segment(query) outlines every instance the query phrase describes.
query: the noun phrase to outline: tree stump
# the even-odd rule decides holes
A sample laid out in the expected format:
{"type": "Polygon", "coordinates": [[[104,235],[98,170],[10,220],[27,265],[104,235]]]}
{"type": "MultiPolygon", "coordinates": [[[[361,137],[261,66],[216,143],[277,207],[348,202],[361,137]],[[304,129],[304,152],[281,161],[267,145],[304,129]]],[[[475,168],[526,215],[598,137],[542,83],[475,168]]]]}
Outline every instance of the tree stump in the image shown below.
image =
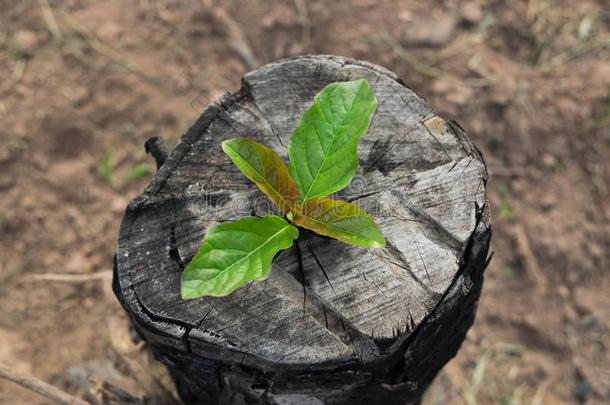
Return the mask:
{"type": "Polygon", "coordinates": [[[418,400],[439,370],[456,353],[472,323],[480,293],[491,233],[485,193],[487,174],[482,157],[456,122],[446,122],[391,72],[370,63],[332,56],[307,56],[274,62],[244,76],[240,91],[225,95],[207,108],[166,159],[162,151],[156,155],[160,169],[143,194],[129,203],[120,231],[115,267],[114,290],[136,329],[170,371],[185,402],[213,404],[401,404],[418,400]],[[235,137],[248,137],[276,150],[286,160],[289,137],[316,94],[330,82],[367,78],[379,102],[370,129],[359,144],[359,170],[351,185],[336,197],[356,203],[375,218],[387,241],[386,249],[363,249],[303,232],[294,247],[277,255],[269,279],[243,287],[225,298],[180,299],[179,276],[198,248],[207,229],[220,222],[270,210],[261,191],[245,178],[221,151],[221,141],[235,137]]]}

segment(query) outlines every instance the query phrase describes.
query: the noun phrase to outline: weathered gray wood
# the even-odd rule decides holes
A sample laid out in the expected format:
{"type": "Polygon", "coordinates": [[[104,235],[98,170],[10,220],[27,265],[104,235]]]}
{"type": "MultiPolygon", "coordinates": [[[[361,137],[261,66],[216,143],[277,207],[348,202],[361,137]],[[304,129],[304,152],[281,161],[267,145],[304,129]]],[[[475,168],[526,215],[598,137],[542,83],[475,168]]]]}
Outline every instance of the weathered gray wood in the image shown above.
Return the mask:
{"type": "Polygon", "coordinates": [[[400,404],[417,398],[438,371],[456,351],[472,321],[482,281],[490,235],[485,196],[486,169],[483,160],[457,124],[443,120],[391,72],[369,63],[331,56],[298,57],[267,65],[245,76],[240,90],[210,105],[169,156],[145,192],[129,204],[119,236],[114,289],[136,327],[171,370],[185,399],[239,404],[243,400],[266,403],[314,403],[314,399],[330,403],[367,403],[366,398],[400,404]],[[354,202],[374,216],[387,240],[386,250],[366,250],[303,232],[295,247],[277,255],[269,280],[242,288],[227,297],[181,301],[179,291],[179,274],[196,251],[207,228],[254,212],[261,215],[273,209],[267,199],[232,165],[219,148],[221,141],[237,136],[248,137],[270,146],[286,159],[288,139],[317,92],[333,81],[368,78],[379,103],[369,131],[359,144],[360,167],[355,180],[337,196],[354,202]]]}

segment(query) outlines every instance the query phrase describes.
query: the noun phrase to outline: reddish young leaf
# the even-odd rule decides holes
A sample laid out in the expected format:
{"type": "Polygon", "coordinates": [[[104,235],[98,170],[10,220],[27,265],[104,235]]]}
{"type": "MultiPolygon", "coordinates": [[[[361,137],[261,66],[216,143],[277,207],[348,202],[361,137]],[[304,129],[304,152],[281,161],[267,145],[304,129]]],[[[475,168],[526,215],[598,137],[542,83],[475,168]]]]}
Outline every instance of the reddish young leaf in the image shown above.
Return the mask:
{"type": "Polygon", "coordinates": [[[306,202],[302,208],[302,212],[297,216],[293,222],[295,224],[311,230],[319,234],[331,237],[343,242],[354,245],[371,248],[383,248],[385,245],[385,239],[372,219],[355,205],[349,202],[334,200],[327,198],[315,198],[306,202]]]}
{"type": "Polygon", "coordinates": [[[291,212],[295,206],[298,196],[298,190],[296,184],[290,175],[287,167],[277,153],[270,149],[254,141],[248,139],[240,138],[223,141],[222,146],[223,150],[246,177],[252,181],[266,194],[282,213],[287,214],[291,212]]]}

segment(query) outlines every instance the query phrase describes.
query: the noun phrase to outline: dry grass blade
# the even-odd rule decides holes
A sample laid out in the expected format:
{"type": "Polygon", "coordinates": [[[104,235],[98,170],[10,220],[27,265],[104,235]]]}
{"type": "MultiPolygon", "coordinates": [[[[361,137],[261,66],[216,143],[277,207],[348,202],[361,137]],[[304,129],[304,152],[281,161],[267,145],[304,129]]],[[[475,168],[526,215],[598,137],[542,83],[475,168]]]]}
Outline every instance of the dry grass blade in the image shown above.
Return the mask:
{"type": "Polygon", "coordinates": [[[547,288],[547,281],[532,249],[525,228],[520,224],[515,224],[512,230],[517,244],[517,248],[519,253],[525,261],[528,275],[535,285],[543,292],[545,292],[547,288]]]}
{"type": "Polygon", "coordinates": [[[35,377],[14,371],[4,365],[0,364],[0,377],[19,385],[29,390],[37,393],[44,397],[63,405],[90,405],[89,403],[81,399],[71,395],[35,377]]]}

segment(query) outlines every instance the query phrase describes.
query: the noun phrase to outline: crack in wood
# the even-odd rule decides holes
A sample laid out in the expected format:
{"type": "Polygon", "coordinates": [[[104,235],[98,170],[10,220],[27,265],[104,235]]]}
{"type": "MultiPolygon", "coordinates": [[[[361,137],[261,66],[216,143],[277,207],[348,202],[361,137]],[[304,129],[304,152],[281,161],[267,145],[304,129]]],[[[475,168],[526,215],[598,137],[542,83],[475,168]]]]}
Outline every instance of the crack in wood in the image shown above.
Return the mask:
{"type": "MultiPolygon", "coordinates": [[[[184,333],[180,337],[180,341],[184,346],[187,352],[192,353],[191,349],[189,339],[188,341],[189,334],[193,326],[187,323],[174,319],[166,318],[154,313],[147,308],[141,300],[133,288],[133,284],[128,287],[132,289],[133,297],[143,313],[145,314],[152,320],[159,323],[165,323],[171,325],[178,326],[184,329],[184,333]]],[[[128,276],[131,278],[131,275],[128,276]]]]}
{"type": "Polygon", "coordinates": [[[406,271],[409,276],[421,287],[428,293],[433,296],[437,294],[416,275],[410,267],[407,260],[403,255],[401,251],[393,244],[389,241],[386,241],[386,250],[389,255],[398,260],[399,263],[388,259],[383,255],[377,255],[383,261],[399,267],[406,271]]]}
{"type": "Polygon", "coordinates": [[[423,209],[411,201],[401,193],[391,189],[389,191],[390,195],[398,200],[402,207],[406,209],[422,221],[415,221],[411,218],[406,218],[396,214],[395,210],[392,210],[389,216],[393,217],[402,221],[414,222],[425,227],[423,228],[419,227],[428,238],[441,246],[446,246],[457,253],[462,251],[464,246],[462,242],[450,231],[446,228],[436,219],[432,217],[423,209]]]}
{"type": "Polygon", "coordinates": [[[412,242],[416,248],[418,255],[426,273],[426,275],[428,279],[429,284],[432,285],[432,281],[430,277],[430,275],[424,260],[423,259],[423,258],[420,251],[418,242],[412,239],[412,242]]]}
{"type": "MultiPolygon", "coordinates": [[[[471,164],[474,160],[475,159],[471,157],[466,165],[462,170],[460,173],[459,177],[461,178],[471,164]]],[[[448,190],[449,192],[453,190],[454,188],[459,182],[455,181],[457,182],[454,182],[450,189],[448,190]]],[[[476,192],[475,195],[476,197],[476,192]]]]}
{"type": "Polygon", "coordinates": [[[307,313],[306,312],[306,279],[302,258],[302,253],[297,239],[294,243],[297,257],[298,264],[298,268],[301,276],[301,284],[303,288],[303,314],[307,313]]]}
{"type": "Polygon", "coordinates": [[[452,119],[452,120],[447,121],[448,126],[451,131],[456,137],[461,148],[465,155],[472,157],[475,155],[479,160],[483,161],[481,153],[477,150],[469,139],[465,136],[465,132],[464,130],[457,121],[452,119]]]}
{"type": "Polygon", "coordinates": [[[238,121],[230,118],[230,117],[225,111],[221,111],[217,116],[217,120],[221,121],[228,125],[231,129],[238,137],[243,137],[242,132],[238,130],[235,126],[235,124],[239,124],[245,128],[248,128],[247,127],[238,121]]]}
{"type": "Polygon", "coordinates": [[[175,229],[176,231],[176,225],[175,223],[170,226],[169,245],[169,251],[168,253],[170,257],[177,265],[182,272],[186,267],[183,261],[179,252],[177,243],[175,229]]]}
{"type": "Polygon", "coordinates": [[[451,166],[447,172],[448,175],[457,165],[458,165],[461,160],[462,159],[457,159],[459,160],[455,160],[453,165],[451,166]]]}
{"type": "Polygon", "coordinates": [[[335,310],[330,303],[325,300],[314,291],[308,287],[292,273],[285,271],[280,271],[277,275],[289,281],[295,282],[303,288],[304,292],[309,298],[306,302],[307,315],[309,315],[327,330],[339,338],[345,345],[350,346],[356,355],[362,359],[367,359],[371,356],[375,356],[379,350],[375,343],[370,338],[364,334],[346,318],[335,310]]]}
{"type": "Polygon", "coordinates": [[[319,268],[322,272],[331,289],[336,296],[336,292],[324,268],[316,254],[311,246],[307,244],[308,249],[312,255],[319,268]]]}
{"type": "Polygon", "coordinates": [[[400,143],[404,141],[404,138],[408,137],[411,134],[418,129],[415,125],[412,128],[408,129],[406,133],[401,137],[399,136],[397,140],[392,143],[379,154],[372,163],[371,162],[365,170],[364,168],[364,174],[367,174],[371,172],[376,169],[376,167],[380,161],[384,158],[386,154],[400,143]]]}
{"type": "Polygon", "coordinates": [[[447,151],[444,146],[436,137],[430,130],[430,128],[425,123],[431,119],[436,118],[441,119],[441,118],[435,115],[436,116],[426,118],[419,123],[423,125],[423,128],[424,126],[426,132],[432,137],[437,145],[438,145],[449,160],[449,161],[453,161],[454,160],[447,151]]]}
{"type": "Polygon", "coordinates": [[[353,196],[350,197],[345,199],[345,201],[353,203],[353,202],[372,196],[379,194],[379,192],[377,191],[372,191],[374,192],[370,192],[359,195],[353,196]]]}

